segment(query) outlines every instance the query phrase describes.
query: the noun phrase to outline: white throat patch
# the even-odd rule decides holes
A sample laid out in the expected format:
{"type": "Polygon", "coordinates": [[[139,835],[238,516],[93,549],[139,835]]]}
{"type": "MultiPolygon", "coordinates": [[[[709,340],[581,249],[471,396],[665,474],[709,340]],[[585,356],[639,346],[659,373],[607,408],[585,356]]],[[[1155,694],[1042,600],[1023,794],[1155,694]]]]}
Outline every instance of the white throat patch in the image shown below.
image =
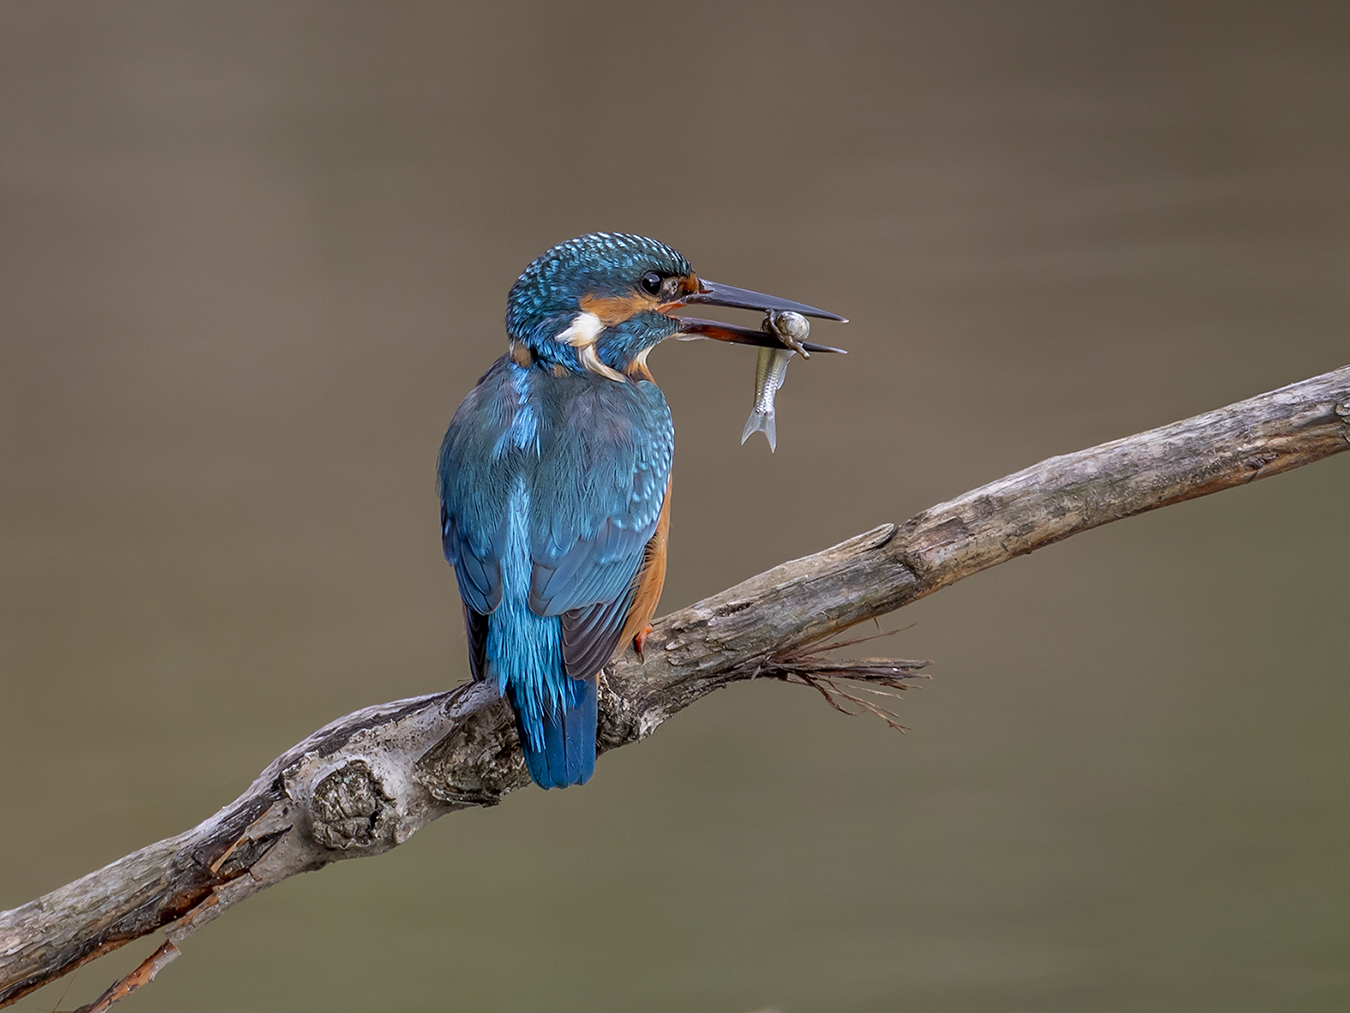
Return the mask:
{"type": "Polygon", "coordinates": [[[556,336],[556,340],[570,345],[577,349],[578,359],[586,370],[616,381],[624,381],[623,375],[600,361],[595,346],[604,329],[604,325],[598,316],[590,312],[583,311],[577,314],[567,328],[556,336]]]}
{"type": "Polygon", "coordinates": [[[588,345],[594,345],[603,331],[604,326],[599,317],[593,313],[583,311],[579,313],[573,319],[569,327],[556,336],[556,340],[579,348],[588,345]]]}

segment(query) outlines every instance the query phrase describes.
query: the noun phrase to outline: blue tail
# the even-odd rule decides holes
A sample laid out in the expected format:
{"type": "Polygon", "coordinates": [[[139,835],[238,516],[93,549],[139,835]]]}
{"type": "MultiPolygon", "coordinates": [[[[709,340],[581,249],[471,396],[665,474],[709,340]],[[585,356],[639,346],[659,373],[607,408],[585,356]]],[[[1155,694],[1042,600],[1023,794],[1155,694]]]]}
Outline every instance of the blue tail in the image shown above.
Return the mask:
{"type": "Polygon", "coordinates": [[[508,683],[507,692],[517,716],[521,743],[529,773],[534,781],[544,789],[586,783],[593,774],[596,760],[597,686],[595,679],[579,680],[567,678],[568,688],[566,705],[545,706],[539,728],[525,728],[530,707],[523,700],[517,701],[517,684],[508,683]]]}

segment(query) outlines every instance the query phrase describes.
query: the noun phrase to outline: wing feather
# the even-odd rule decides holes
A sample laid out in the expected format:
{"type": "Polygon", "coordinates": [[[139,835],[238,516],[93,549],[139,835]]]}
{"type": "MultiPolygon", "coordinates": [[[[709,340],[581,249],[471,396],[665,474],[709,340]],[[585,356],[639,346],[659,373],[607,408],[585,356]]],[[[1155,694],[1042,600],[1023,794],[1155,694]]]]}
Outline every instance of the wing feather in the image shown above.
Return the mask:
{"type": "Polygon", "coordinates": [[[463,609],[471,677],[476,682],[484,680],[487,676],[486,653],[486,643],[488,628],[488,616],[474,610],[466,604],[463,609]]]}
{"type": "Polygon", "coordinates": [[[503,591],[501,561],[507,537],[509,491],[522,473],[524,455],[517,447],[504,454],[500,449],[512,430],[521,406],[507,359],[495,363],[463,401],[450,423],[440,452],[438,474],[441,504],[441,530],[444,554],[454,568],[464,610],[471,669],[475,678],[484,676],[487,616],[499,606],[503,591]]]}
{"type": "Polygon", "coordinates": [[[633,594],[631,590],[619,598],[563,613],[561,617],[563,666],[569,677],[581,679],[590,678],[607,663],[619,644],[620,636],[633,601],[633,594]]]}
{"type": "Polygon", "coordinates": [[[655,384],[644,380],[620,383],[598,377],[525,369],[504,358],[492,367],[456,412],[441,449],[440,466],[443,547],[455,570],[463,603],[472,667],[477,678],[484,674],[487,619],[503,596],[503,564],[513,490],[528,492],[529,608],[540,616],[561,616],[564,670],[575,679],[591,677],[611,657],[632,607],[635,580],[662,513],[673,450],[673,428],[665,401],[655,384]]]}
{"type": "Polygon", "coordinates": [[[579,378],[579,388],[562,403],[554,424],[567,438],[554,440],[552,452],[541,457],[532,504],[532,573],[530,607],[541,615],[559,615],[626,595],[641,564],[646,545],[655,531],[664,498],[673,451],[673,428],[664,398],[652,382],[625,383],[579,378]]]}

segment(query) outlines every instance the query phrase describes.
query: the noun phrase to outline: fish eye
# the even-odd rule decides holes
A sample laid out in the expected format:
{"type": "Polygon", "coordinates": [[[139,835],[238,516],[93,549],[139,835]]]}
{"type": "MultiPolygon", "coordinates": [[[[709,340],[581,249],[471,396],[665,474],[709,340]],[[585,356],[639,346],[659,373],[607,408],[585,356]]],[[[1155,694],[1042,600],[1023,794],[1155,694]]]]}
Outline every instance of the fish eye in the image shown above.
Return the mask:
{"type": "Polygon", "coordinates": [[[660,294],[662,288],[663,278],[656,272],[650,271],[643,274],[639,281],[641,288],[649,294],[654,296],[660,294]]]}

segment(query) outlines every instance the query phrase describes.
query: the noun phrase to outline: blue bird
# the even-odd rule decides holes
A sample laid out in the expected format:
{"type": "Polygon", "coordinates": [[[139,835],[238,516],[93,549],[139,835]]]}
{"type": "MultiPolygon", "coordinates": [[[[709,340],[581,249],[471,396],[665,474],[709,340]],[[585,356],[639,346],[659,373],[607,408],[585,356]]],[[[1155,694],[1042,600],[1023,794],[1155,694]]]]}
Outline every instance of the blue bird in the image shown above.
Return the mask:
{"type": "Polygon", "coordinates": [[[561,243],[532,262],[511,288],[505,321],[510,347],[486,372],[453,415],[439,457],[442,541],[461,594],[472,677],[493,680],[512,705],[529,774],[544,789],[587,782],[596,759],[597,674],[619,647],[632,641],[640,656],[665,576],[674,431],[667,403],[646,365],[649,351],[666,337],[702,337],[772,347],[780,343],[763,331],[673,314],[689,304],[784,310],[837,320],[842,318],[800,303],[700,280],[684,257],[661,242],[634,235],[597,232],[561,243]]]}

